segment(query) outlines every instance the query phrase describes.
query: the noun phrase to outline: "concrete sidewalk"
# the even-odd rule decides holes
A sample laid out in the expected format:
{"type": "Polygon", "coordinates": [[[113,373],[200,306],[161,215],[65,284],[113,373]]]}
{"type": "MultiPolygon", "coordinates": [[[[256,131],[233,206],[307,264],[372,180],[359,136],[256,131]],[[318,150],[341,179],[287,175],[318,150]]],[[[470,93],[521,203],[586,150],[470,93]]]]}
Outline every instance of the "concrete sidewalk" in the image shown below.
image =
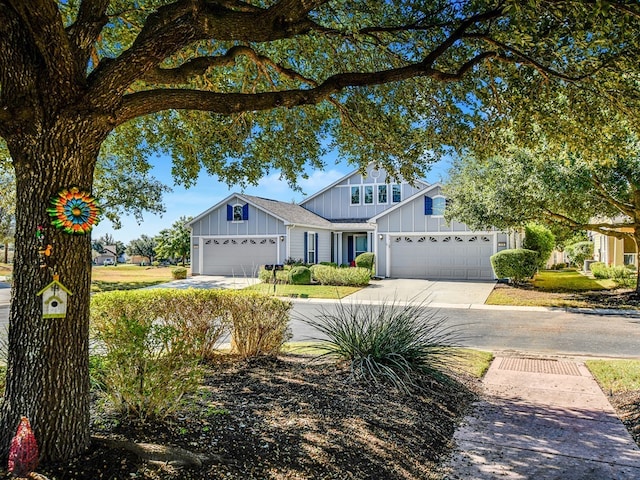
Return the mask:
{"type": "Polygon", "coordinates": [[[466,480],[500,479],[625,480],[640,479],[640,451],[588,370],[581,362],[534,358],[496,357],[483,381],[485,394],[455,434],[456,448],[445,470],[444,478],[466,480]]]}

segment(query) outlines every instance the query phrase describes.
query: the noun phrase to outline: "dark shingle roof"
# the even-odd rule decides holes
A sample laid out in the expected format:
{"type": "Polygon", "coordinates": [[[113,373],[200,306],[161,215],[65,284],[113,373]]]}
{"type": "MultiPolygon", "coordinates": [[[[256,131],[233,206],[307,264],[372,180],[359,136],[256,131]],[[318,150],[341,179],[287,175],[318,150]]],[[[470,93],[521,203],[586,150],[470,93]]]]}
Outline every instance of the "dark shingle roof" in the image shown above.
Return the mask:
{"type": "Polygon", "coordinates": [[[332,223],[297,204],[277,201],[260,197],[241,194],[237,195],[241,197],[270,213],[271,213],[289,223],[314,226],[330,229],[332,228],[332,223]]]}

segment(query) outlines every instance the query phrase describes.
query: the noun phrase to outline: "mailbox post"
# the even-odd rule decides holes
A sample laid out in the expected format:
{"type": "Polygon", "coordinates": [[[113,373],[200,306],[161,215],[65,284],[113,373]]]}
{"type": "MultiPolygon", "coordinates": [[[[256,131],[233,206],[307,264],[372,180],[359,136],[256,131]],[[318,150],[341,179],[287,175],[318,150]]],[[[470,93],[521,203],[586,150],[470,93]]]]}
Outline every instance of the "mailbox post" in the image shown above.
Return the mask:
{"type": "Polygon", "coordinates": [[[280,264],[267,264],[263,267],[268,271],[272,271],[272,278],[274,293],[275,295],[276,289],[276,272],[284,270],[284,265],[280,264]]]}

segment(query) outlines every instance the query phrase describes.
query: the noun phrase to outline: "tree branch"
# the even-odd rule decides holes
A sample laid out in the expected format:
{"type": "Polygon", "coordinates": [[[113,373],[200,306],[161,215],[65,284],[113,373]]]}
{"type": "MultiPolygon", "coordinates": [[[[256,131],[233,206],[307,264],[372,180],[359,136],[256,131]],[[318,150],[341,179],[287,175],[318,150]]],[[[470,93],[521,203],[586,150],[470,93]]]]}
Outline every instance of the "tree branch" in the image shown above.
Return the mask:
{"type": "Polygon", "coordinates": [[[63,27],[63,22],[55,2],[46,0],[6,0],[11,6],[15,10],[30,33],[33,41],[44,62],[50,81],[60,85],[64,84],[70,78],[74,78],[75,74],[72,54],[66,33],[63,27]]]}
{"type": "Polygon", "coordinates": [[[267,57],[260,54],[250,47],[244,46],[235,46],[230,49],[224,55],[212,57],[199,57],[184,63],[178,67],[172,68],[157,68],[148,72],[142,79],[147,83],[173,85],[186,83],[194,77],[204,75],[208,69],[218,67],[233,65],[237,56],[246,56],[250,58],[257,64],[266,65],[270,66],[279,73],[289,78],[309,85],[316,86],[316,82],[301,75],[297,72],[293,70],[278,64],[267,57]]]}
{"type": "Polygon", "coordinates": [[[87,66],[91,53],[94,44],[97,40],[103,27],[106,25],[109,19],[105,12],[111,0],[83,0],[80,5],[76,21],[66,29],[69,37],[69,41],[74,50],[74,56],[77,70],[84,72],[87,66]]]}
{"type": "Polygon", "coordinates": [[[441,72],[421,63],[394,69],[368,73],[347,73],[334,75],[314,88],[250,94],[232,93],[219,93],[194,90],[166,89],[148,90],[125,95],[121,106],[116,115],[116,126],[136,117],[169,109],[191,109],[226,114],[237,113],[245,111],[257,111],[280,107],[289,108],[302,105],[316,104],[328,99],[332,95],[348,87],[362,87],[396,82],[415,77],[428,76],[444,82],[458,81],[478,63],[495,56],[495,52],[485,52],[466,62],[455,72],[441,72]]]}
{"type": "Polygon", "coordinates": [[[306,17],[308,9],[323,2],[316,0],[282,0],[266,10],[250,12],[231,10],[220,4],[211,3],[204,0],[182,0],[158,8],[156,12],[148,17],[142,30],[131,47],[112,62],[104,62],[90,75],[91,93],[87,98],[110,98],[122,96],[133,82],[143,77],[172,54],[195,41],[213,38],[222,41],[264,42],[288,38],[307,32],[318,26],[306,17]],[[280,16],[282,5],[291,6],[291,11],[285,17],[280,16]]]}
{"type": "Polygon", "coordinates": [[[589,178],[589,182],[593,185],[596,190],[596,194],[603,200],[608,203],[612,205],[625,215],[632,217],[635,212],[634,206],[630,204],[623,202],[618,201],[617,199],[604,188],[603,184],[596,175],[592,172],[589,178]]]}

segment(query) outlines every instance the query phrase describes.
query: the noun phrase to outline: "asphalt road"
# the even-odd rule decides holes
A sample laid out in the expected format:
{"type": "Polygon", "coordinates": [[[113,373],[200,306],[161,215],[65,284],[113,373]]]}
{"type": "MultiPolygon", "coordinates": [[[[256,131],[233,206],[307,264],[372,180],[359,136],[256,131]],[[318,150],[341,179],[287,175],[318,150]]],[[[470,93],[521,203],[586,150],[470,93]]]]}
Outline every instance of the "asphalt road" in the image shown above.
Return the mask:
{"type": "MultiPolygon", "coordinates": [[[[568,313],[563,311],[537,312],[472,309],[439,309],[438,314],[445,318],[446,325],[455,325],[460,335],[460,342],[463,346],[496,352],[514,351],[534,354],[611,357],[640,358],[640,317],[632,317],[568,313]]],[[[294,305],[292,320],[293,339],[302,341],[317,337],[317,333],[302,321],[301,317],[313,317],[321,309],[332,309],[330,304],[298,303],[294,305]]]]}
{"type": "MultiPolygon", "coordinates": [[[[465,346],[496,352],[514,351],[528,353],[610,357],[640,358],[640,317],[633,317],[568,313],[563,311],[537,312],[473,309],[439,309],[438,314],[445,318],[446,325],[455,325],[460,335],[460,343],[465,346]]],[[[319,335],[302,321],[301,317],[313,317],[322,309],[332,309],[333,305],[325,303],[295,302],[292,316],[293,339],[303,341],[319,335]]],[[[4,337],[7,331],[9,312],[10,291],[8,284],[0,282],[0,336],[4,337]]]]}

